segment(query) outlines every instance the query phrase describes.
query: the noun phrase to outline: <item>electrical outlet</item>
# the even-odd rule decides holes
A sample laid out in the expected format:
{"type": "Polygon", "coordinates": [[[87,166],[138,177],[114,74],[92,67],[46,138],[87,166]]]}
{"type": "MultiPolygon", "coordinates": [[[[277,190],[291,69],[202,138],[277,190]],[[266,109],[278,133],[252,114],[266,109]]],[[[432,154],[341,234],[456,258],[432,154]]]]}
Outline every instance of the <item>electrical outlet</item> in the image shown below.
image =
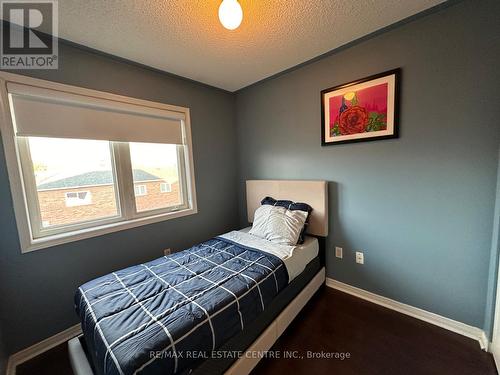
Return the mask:
{"type": "Polygon", "coordinates": [[[335,247],[335,256],[338,258],[342,259],[343,257],[343,251],[342,247],[335,247]]]}
{"type": "Polygon", "coordinates": [[[165,250],[164,248],[164,252],[163,250],[165,256],[167,256],[171,254],[171,250],[170,248],[166,248],[165,250]]]}
{"type": "Polygon", "coordinates": [[[358,252],[357,250],[356,255],[356,263],[360,264],[364,264],[364,254],[362,252],[358,252]]]}

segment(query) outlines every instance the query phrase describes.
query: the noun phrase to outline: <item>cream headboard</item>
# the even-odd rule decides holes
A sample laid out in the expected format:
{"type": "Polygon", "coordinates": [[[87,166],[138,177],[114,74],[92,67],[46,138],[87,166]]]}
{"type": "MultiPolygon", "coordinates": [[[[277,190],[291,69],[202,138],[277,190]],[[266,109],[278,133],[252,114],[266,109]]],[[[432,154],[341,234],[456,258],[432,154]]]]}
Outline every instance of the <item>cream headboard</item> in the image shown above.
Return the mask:
{"type": "Polygon", "coordinates": [[[306,203],[310,205],[313,209],[309,222],[307,233],[314,235],[325,237],[328,235],[328,181],[287,180],[246,180],[247,211],[248,221],[252,224],[255,211],[260,205],[261,200],[267,196],[277,199],[283,199],[306,203]]]}

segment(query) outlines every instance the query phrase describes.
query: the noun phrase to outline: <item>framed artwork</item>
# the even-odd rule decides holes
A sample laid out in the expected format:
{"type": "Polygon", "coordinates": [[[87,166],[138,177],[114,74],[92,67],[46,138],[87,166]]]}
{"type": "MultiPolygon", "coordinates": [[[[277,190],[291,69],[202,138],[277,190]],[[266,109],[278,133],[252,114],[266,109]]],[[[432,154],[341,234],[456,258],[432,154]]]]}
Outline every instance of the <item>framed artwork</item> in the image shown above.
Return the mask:
{"type": "Polygon", "coordinates": [[[396,69],[338,86],[326,89],[321,91],[322,127],[321,126],[322,145],[328,145],[393,138],[398,138],[398,88],[400,76],[400,69],[396,69]]]}

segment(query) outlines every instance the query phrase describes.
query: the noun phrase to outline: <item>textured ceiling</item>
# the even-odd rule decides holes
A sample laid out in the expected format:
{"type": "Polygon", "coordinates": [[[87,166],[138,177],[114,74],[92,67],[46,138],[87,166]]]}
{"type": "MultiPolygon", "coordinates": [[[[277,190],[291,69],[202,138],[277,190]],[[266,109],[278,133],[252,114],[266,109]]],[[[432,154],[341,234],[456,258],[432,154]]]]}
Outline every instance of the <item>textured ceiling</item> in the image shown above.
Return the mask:
{"type": "Polygon", "coordinates": [[[441,0],[240,0],[244,14],[243,22],[237,30],[231,31],[224,29],[218,20],[218,8],[220,0],[59,0],[59,36],[65,39],[127,59],[224,89],[234,91],[305,61],[442,2],[441,0]]]}

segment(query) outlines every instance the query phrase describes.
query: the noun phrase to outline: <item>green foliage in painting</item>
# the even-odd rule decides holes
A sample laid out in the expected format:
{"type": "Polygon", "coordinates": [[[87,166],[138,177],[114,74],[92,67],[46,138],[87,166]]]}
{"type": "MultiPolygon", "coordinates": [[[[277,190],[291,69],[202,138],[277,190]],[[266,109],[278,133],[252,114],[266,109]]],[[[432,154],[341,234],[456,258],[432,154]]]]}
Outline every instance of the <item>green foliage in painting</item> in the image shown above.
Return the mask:
{"type": "Polygon", "coordinates": [[[339,136],[341,134],[339,128],[339,123],[337,122],[335,122],[333,126],[330,130],[330,136],[339,136]]]}
{"type": "Polygon", "coordinates": [[[382,114],[375,112],[370,112],[368,118],[368,122],[366,128],[367,132],[383,130],[386,128],[385,116],[382,114]]]}

